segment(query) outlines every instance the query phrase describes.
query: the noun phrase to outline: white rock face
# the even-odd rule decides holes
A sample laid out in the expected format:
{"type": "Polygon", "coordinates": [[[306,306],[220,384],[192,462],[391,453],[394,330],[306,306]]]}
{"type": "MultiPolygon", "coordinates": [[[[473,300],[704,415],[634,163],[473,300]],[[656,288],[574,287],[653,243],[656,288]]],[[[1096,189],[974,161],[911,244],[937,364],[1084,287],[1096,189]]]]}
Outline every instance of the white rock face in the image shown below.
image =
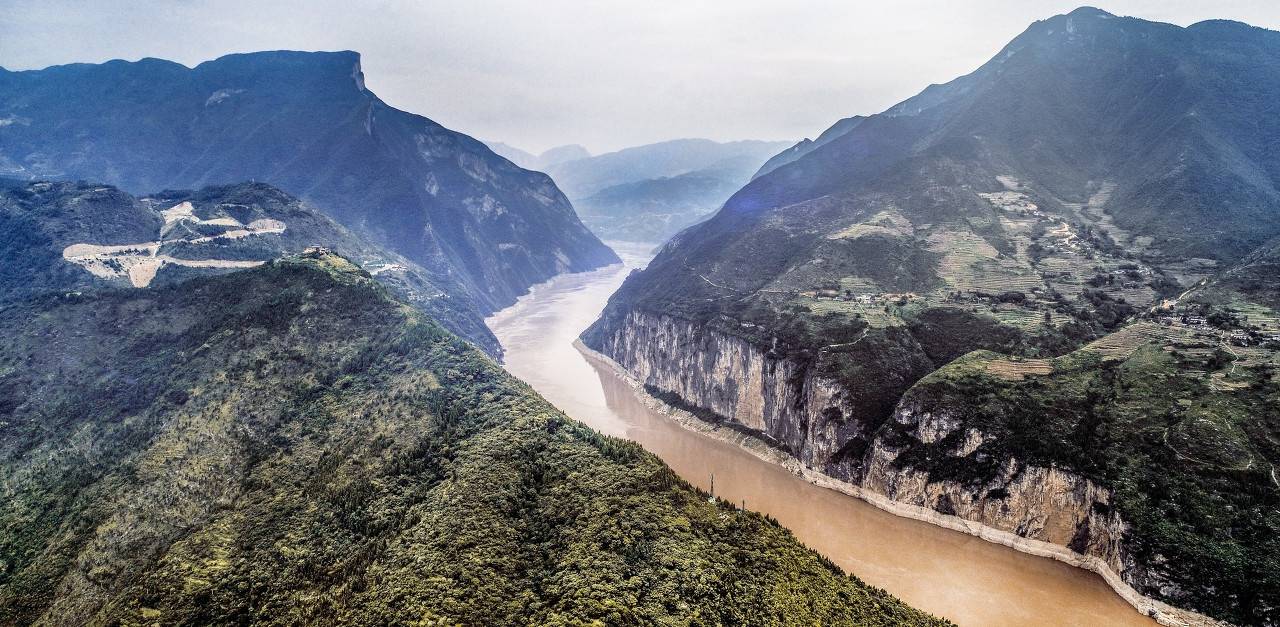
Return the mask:
{"type": "Polygon", "coordinates": [[[109,280],[124,277],[134,287],[147,287],[164,265],[176,265],[195,268],[243,269],[262,265],[264,261],[227,259],[187,259],[161,254],[161,249],[167,241],[180,239],[190,244],[199,244],[261,235],[280,234],[287,228],[285,222],[267,218],[255,220],[245,226],[230,216],[204,220],[195,217],[193,204],[184,202],[159,212],[164,221],[156,241],[122,245],[99,245],[87,243],[78,243],[67,246],[62,253],[64,260],[81,267],[96,277],[109,280]],[[170,238],[180,226],[187,223],[204,226],[212,226],[224,229],[221,233],[205,236],[178,238],[170,238]]]}
{"type": "Polygon", "coordinates": [[[808,390],[796,390],[788,383],[794,373],[788,363],[768,358],[763,352],[738,338],[706,331],[682,320],[632,312],[621,331],[607,338],[604,353],[614,358],[641,381],[664,392],[677,394],[691,404],[782,441],[786,436],[794,416],[784,409],[797,393],[813,397],[807,406],[822,406],[829,391],[819,384],[808,390]]]}
{"type": "Polygon", "coordinates": [[[245,89],[219,89],[211,94],[206,100],[205,107],[216,105],[236,95],[243,93],[245,89]]]}
{"type": "Polygon", "coordinates": [[[362,70],[361,62],[358,59],[353,65],[351,76],[358,90],[362,92],[366,90],[365,79],[362,70]]]}
{"type": "Polygon", "coordinates": [[[847,417],[857,415],[858,399],[850,398],[839,384],[827,378],[814,375],[792,361],[776,358],[740,338],[717,332],[668,316],[657,316],[633,311],[628,315],[622,329],[605,338],[603,353],[614,359],[641,382],[665,393],[674,393],[688,403],[763,434],[769,441],[782,447],[807,467],[816,468],[843,480],[856,479],[847,465],[831,463],[840,449],[866,426],[847,417]]]}
{"type": "MultiPolygon", "coordinates": [[[[912,444],[896,447],[887,444],[884,438],[875,438],[865,458],[862,487],[884,495],[896,501],[928,508],[1028,538],[1062,546],[1082,554],[1100,558],[1118,573],[1125,569],[1121,542],[1127,527],[1111,507],[1113,493],[1084,477],[1058,469],[1024,464],[1015,459],[1005,461],[996,477],[980,485],[969,485],[953,480],[934,480],[925,472],[894,463],[912,444]]],[[[960,422],[942,413],[929,412],[908,401],[898,407],[893,420],[907,428],[916,443],[929,444],[940,442],[960,429],[960,422]]],[[[976,429],[960,431],[960,444],[946,453],[953,457],[971,456],[985,438],[976,429]]]]}
{"type": "Polygon", "coordinates": [[[876,431],[860,460],[832,465],[831,460],[862,427],[834,416],[850,416],[856,403],[836,382],[802,370],[796,363],[771,357],[745,340],[681,320],[634,311],[601,339],[601,352],[647,388],[678,396],[685,403],[761,433],[781,446],[818,482],[865,499],[892,512],[975,534],[1026,552],[1057,559],[1100,573],[1130,604],[1170,625],[1212,625],[1215,621],[1143,596],[1134,589],[1158,587],[1161,577],[1136,563],[1124,545],[1127,526],[1112,506],[1113,492],[1084,477],[1061,469],[1026,464],[1016,459],[1005,460],[994,477],[978,485],[931,477],[928,472],[899,462],[900,456],[915,448],[942,446],[950,436],[953,443],[943,454],[956,459],[985,454],[979,448],[991,438],[938,408],[925,408],[908,396],[894,411],[893,423],[876,431]]]}

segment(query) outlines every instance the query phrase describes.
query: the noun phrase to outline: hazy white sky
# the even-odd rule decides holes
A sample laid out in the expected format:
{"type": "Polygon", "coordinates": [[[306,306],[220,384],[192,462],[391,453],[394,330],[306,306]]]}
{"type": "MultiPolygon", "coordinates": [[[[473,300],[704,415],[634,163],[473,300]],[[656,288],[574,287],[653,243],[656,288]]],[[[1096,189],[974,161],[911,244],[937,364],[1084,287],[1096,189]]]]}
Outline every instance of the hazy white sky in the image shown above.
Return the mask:
{"type": "MultiPolygon", "coordinates": [[[[191,65],[226,53],[267,49],[356,50],[362,53],[367,85],[386,101],[482,139],[502,141],[534,151],[565,143],[582,143],[595,152],[678,137],[793,139],[815,135],[839,117],[880,111],[932,84],[972,71],[1035,20],[1070,11],[1078,4],[1058,0],[906,1],[653,0],[641,1],[530,0],[311,0],[303,1],[237,0],[0,0],[0,65],[13,71],[71,62],[162,57],[191,65]]],[[[1227,18],[1280,30],[1280,0],[1118,0],[1098,6],[1113,13],[1185,25],[1208,18],[1227,18]]]]}

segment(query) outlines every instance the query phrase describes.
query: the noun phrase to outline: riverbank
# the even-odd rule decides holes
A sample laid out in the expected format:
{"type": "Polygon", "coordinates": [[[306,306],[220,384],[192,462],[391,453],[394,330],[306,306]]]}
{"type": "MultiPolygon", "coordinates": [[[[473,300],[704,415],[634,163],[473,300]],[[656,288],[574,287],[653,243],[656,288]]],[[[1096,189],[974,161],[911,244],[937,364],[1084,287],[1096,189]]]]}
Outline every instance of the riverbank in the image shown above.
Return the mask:
{"type": "Polygon", "coordinates": [[[823,554],[845,570],[923,610],[964,625],[995,627],[1104,625],[1122,627],[1151,627],[1157,623],[1136,611],[1096,574],[1055,560],[1027,554],[972,535],[890,513],[862,499],[814,484],[784,465],[762,459],[746,448],[751,441],[729,442],[724,432],[703,434],[678,422],[606,365],[589,360],[572,343],[594,320],[628,274],[648,261],[650,250],[612,244],[626,263],[591,272],[562,275],[534,287],[530,293],[486,321],[507,350],[504,366],[568,415],[601,432],[637,442],[660,457],[685,480],[725,500],[773,517],[805,544],[823,554]]]}
{"type": "Polygon", "coordinates": [[[627,383],[649,408],[666,416],[684,428],[740,447],[759,459],[783,468],[813,485],[857,498],[895,516],[911,519],[975,536],[1029,555],[1052,559],[1098,574],[1116,594],[1141,614],[1169,627],[1229,627],[1228,625],[1192,611],[1174,607],[1141,594],[1122,580],[1120,576],[1103,561],[1094,557],[1082,555],[1062,546],[1021,537],[1015,534],[929,509],[895,501],[883,495],[805,467],[796,459],[760,438],[748,433],[711,424],[650,394],[641,382],[610,357],[592,350],[579,340],[575,340],[574,346],[588,361],[607,369],[627,383]]]}

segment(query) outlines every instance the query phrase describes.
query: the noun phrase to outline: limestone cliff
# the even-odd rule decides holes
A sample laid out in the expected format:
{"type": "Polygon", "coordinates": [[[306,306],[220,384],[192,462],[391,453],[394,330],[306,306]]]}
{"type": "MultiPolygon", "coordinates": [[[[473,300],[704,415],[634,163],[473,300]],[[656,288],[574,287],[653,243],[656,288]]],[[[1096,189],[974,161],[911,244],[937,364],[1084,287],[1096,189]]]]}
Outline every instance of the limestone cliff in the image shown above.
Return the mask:
{"type": "Polygon", "coordinates": [[[887,420],[875,425],[859,418],[858,400],[840,382],[819,373],[817,368],[777,354],[732,334],[677,318],[632,310],[606,324],[598,324],[584,336],[587,346],[613,360],[648,391],[702,418],[751,431],[797,460],[812,481],[859,496],[889,511],[970,533],[1027,552],[1053,558],[1100,573],[1130,604],[1168,625],[1216,624],[1211,619],[1151,598],[1178,598],[1181,593],[1158,563],[1137,559],[1130,550],[1130,527],[1116,509],[1112,490],[1088,477],[1048,464],[1034,463],[994,452],[993,436],[967,424],[935,396],[913,390],[904,395],[887,420]]]}
{"type": "MultiPolygon", "coordinates": [[[[727,421],[758,433],[808,465],[817,465],[836,456],[837,450],[861,425],[844,423],[839,417],[852,414],[838,385],[828,379],[809,375],[807,368],[790,360],[776,358],[741,338],[707,329],[681,319],[632,311],[617,332],[604,334],[593,348],[615,360],[658,395],[672,395],[707,414],[703,417],[727,421]]],[[[849,477],[834,467],[831,472],[840,478],[849,477]]]]}

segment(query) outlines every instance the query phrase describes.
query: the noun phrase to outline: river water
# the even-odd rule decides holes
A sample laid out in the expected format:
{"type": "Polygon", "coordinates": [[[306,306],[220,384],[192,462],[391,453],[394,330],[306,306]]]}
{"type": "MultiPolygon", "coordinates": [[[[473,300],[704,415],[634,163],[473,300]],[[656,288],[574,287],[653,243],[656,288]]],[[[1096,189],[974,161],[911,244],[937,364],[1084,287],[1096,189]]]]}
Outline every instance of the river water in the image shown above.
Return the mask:
{"type": "Polygon", "coordinates": [[[644,266],[651,254],[646,246],[610,242],[625,263],[597,271],[556,277],[487,321],[506,350],[505,367],[569,415],[602,432],[636,441],[657,455],[689,482],[708,490],[714,474],[714,494],[775,518],[806,544],[865,581],[886,590],[917,607],[964,625],[1155,625],[1120,598],[1095,574],[1046,558],[1035,557],[958,532],[889,514],[859,499],[816,486],[736,446],[687,429],[645,405],[629,385],[605,366],[595,364],[573,346],[574,339],[597,317],[608,298],[632,269],[644,266]]]}

